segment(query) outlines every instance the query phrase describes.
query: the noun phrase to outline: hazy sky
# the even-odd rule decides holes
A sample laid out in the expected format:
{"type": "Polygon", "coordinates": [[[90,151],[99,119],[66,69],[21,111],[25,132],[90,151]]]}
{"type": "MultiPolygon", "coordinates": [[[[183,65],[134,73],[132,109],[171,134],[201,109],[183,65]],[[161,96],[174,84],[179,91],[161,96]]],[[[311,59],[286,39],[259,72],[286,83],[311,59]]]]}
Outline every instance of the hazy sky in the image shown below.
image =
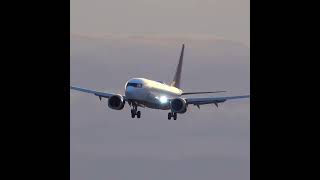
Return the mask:
{"type": "Polygon", "coordinates": [[[250,11],[249,0],[71,0],[71,32],[76,33],[94,34],[115,33],[128,33],[151,34],[207,34],[222,37],[230,40],[242,42],[249,46],[250,42],[250,11]]]}
{"type": "MultiPolygon", "coordinates": [[[[96,96],[71,91],[70,107],[71,115],[70,119],[71,123],[71,180],[86,180],[90,179],[101,180],[109,179],[116,180],[195,180],[210,180],[214,179],[225,180],[248,180],[250,163],[250,105],[249,100],[228,101],[217,108],[213,105],[201,106],[201,111],[191,105],[187,113],[178,115],[178,121],[167,121],[167,111],[147,109],[141,109],[142,119],[131,119],[130,110],[127,106],[121,111],[108,109],[106,100],[100,101],[96,96]]],[[[181,85],[184,90],[188,91],[211,90],[225,90],[229,92],[220,95],[242,95],[250,92],[249,48],[242,44],[214,38],[166,37],[152,37],[148,36],[136,37],[121,37],[117,36],[95,37],[71,35],[71,84],[79,86],[123,94],[125,82],[131,77],[143,77],[168,82],[172,80],[178,59],[182,42],[186,43],[184,62],[181,85]]]]}

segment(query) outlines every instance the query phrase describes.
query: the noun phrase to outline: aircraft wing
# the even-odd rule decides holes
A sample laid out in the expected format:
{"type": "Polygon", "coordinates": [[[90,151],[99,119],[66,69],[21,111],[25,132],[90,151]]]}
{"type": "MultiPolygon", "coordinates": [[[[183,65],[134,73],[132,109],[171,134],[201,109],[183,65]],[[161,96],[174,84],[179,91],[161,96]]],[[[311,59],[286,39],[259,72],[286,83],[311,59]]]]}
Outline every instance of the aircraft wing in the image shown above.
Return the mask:
{"type": "MultiPolygon", "coordinates": [[[[99,97],[101,101],[102,96],[104,98],[108,98],[112,96],[112,95],[116,95],[114,93],[110,93],[99,91],[87,89],[73,86],[70,86],[70,90],[71,89],[87,93],[95,95],[99,97]]],[[[124,98],[125,100],[125,97],[124,98]]]]}
{"type": "Polygon", "coordinates": [[[249,95],[246,95],[242,96],[236,96],[220,97],[216,97],[200,98],[187,98],[185,99],[187,103],[187,104],[191,104],[196,105],[199,107],[199,105],[211,104],[215,104],[218,108],[218,103],[221,103],[227,101],[225,100],[237,99],[248,98],[251,96],[249,95]]]}

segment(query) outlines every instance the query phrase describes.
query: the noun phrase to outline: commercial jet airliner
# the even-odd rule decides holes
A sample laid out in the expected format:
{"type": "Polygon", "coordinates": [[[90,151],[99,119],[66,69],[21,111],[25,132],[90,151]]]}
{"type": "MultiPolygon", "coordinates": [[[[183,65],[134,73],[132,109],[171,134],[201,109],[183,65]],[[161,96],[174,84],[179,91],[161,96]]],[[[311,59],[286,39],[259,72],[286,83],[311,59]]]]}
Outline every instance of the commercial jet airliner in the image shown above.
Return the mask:
{"type": "Polygon", "coordinates": [[[142,112],[138,111],[138,107],[146,107],[154,109],[169,110],[168,115],[168,120],[174,119],[175,121],[177,118],[177,113],[184,114],[187,110],[189,105],[196,105],[200,110],[200,105],[213,104],[218,107],[218,104],[233,99],[249,98],[251,95],[233,96],[222,97],[192,98],[185,98],[182,96],[187,95],[226,92],[224,91],[188,92],[184,92],[180,87],[180,83],[183,59],[184,51],[184,44],[183,44],[178,64],[173,81],[169,84],[159,81],[155,81],[143,78],[133,78],[126,82],[125,89],[125,95],[118,94],[99,91],[87,89],[79,87],[71,86],[71,89],[87,93],[92,94],[99,97],[99,99],[104,98],[108,98],[108,107],[115,110],[122,110],[126,103],[131,107],[131,117],[135,119],[135,117],[140,118],[142,112]]]}

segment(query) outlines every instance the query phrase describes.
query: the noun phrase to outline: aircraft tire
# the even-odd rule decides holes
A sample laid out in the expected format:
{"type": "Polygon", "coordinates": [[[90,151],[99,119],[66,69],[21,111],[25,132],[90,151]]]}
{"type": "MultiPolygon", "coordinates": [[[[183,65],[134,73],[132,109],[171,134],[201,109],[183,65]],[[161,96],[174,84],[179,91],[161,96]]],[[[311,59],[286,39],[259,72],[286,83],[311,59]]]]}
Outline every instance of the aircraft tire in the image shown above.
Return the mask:
{"type": "Polygon", "coordinates": [[[172,115],[169,111],[168,116],[168,120],[171,120],[172,115]]]}
{"type": "Polygon", "coordinates": [[[173,119],[176,120],[177,118],[177,113],[174,113],[173,115],[173,119]]]}
{"type": "Polygon", "coordinates": [[[141,112],[139,111],[138,110],[136,114],[138,119],[139,118],[141,117],[141,112]]]}

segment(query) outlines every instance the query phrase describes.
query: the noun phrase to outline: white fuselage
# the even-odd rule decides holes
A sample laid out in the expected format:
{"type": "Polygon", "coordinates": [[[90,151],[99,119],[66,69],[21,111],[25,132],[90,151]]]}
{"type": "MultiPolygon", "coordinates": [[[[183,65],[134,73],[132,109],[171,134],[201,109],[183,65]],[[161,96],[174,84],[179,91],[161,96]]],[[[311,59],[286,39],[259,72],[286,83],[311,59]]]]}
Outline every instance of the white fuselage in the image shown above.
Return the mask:
{"type": "Polygon", "coordinates": [[[163,110],[170,109],[168,98],[169,99],[180,97],[183,92],[182,90],[172,86],[159,82],[142,78],[134,78],[127,81],[125,88],[125,95],[128,100],[138,104],[140,106],[144,106],[149,108],[158,109],[165,109],[163,110]]]}

